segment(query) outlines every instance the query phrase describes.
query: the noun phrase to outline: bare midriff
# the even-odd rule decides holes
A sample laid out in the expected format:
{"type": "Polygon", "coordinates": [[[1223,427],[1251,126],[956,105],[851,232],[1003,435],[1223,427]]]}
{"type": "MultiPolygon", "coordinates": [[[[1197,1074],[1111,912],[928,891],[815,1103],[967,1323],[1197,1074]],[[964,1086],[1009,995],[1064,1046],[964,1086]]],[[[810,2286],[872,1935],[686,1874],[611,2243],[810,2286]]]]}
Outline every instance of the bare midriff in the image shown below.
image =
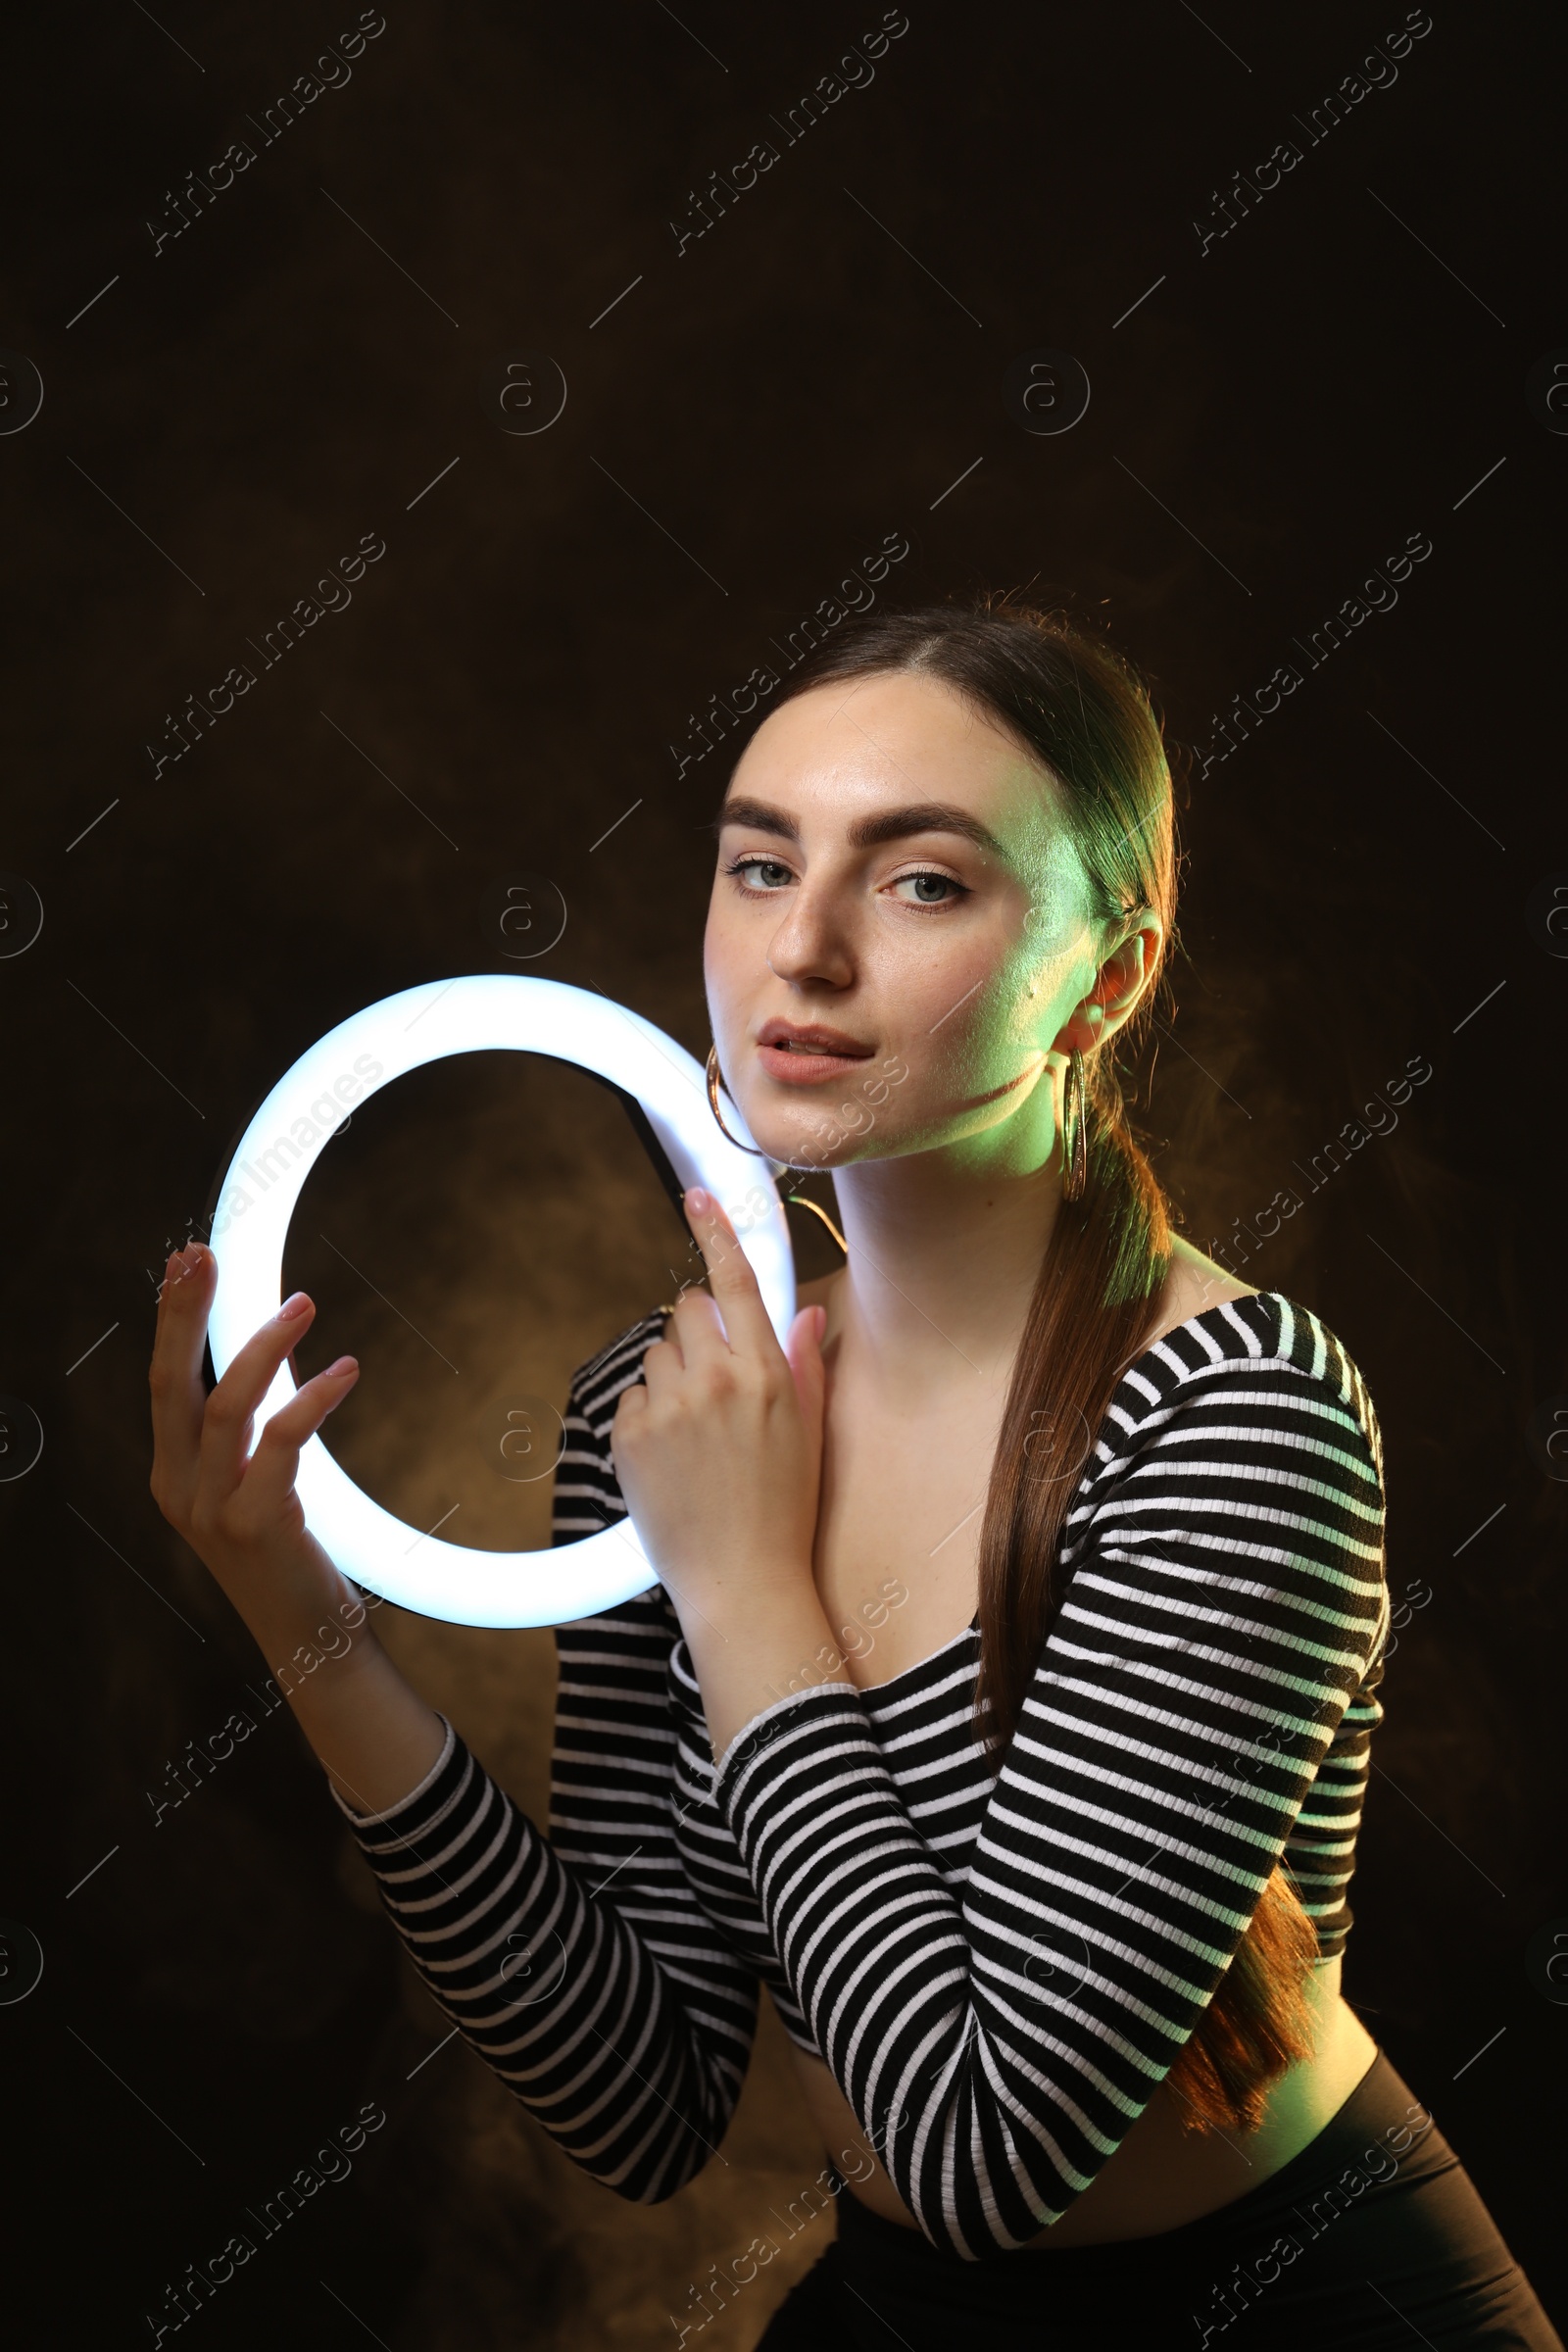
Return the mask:
{"type": "MultiPolygon", "coordinates": [[[[1023,2250],[1039,2251],[1157,2234],[1200,2219],[1248,2194],[1305,2148],[1355,2089],[1377,2057],[1377,2044],[1340,1993],[1341,1963],[1337,1957],[1315,1968],[1308,1995],[1316,2023],[1315,2052],[1285,2073],[1270,2094],[1263,2122],[1251,2134],[1186,2131],[1180,2094],[1163,2082],[1114,2152],[1058,2220],[1023,2250]]],[[[845,2177],[848,2192],[883,2218],[913,2230],[918,2227],[868,2142],[826,2064],[797,2049],[793,2053],[803,2089],[832,2163],[845,2177]]]]}

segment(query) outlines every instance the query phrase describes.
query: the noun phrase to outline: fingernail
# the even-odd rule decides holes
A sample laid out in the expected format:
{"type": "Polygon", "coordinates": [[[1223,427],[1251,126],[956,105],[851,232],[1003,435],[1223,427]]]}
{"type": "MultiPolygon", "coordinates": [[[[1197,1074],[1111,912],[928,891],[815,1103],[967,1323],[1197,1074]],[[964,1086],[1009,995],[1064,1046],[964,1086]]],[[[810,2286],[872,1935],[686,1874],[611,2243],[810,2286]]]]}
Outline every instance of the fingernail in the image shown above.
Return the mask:
{"type": "Polygon", "coordinates": [[[702,1186],[692,1186],[686,1196],[687,1205],[691,1212],[698,1215],[706,1214],[710,1206],[710,1197],[702,1186]]]}
{"type": "Polygon", "coordinates": [[[357,1359],[351,1355],[343,1355],[327,1368],[328,1376],[340,1376],[358,1369],[357,1359]]]}
{"type": "Polygon", "coordinates": [[[297,1292],[285,1300],[278,1310],[277,1319],[282,1320],[294,1319],[304,1313],[310,1303],[308,1295],[302,1292],[297,1292]]]}

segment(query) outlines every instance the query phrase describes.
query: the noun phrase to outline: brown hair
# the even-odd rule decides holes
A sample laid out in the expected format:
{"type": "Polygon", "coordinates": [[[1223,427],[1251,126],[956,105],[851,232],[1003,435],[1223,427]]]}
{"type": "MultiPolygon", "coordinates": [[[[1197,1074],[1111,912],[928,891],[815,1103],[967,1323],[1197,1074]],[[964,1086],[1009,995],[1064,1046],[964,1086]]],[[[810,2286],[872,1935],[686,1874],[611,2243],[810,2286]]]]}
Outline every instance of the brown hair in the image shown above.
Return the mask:
{"type": "MultiPolygon", "coordinates": [[[[1000,1769],[1047,1637],[1063,1601],[1056,1562],[1069,1504],[1121,1375],[1152,1332],[1172,1251],[1170,1204],[1131,1129],[1120,1075],[1107,1046],[1085,1055],[1087,1181],[1081,1201],[1060,1204],[1038,1273],[1012,1373],[989,1484],[980,1544],[980,1665],[975,1707],[995,1769],[1000,1769]]],[[[1014,738],[1056,782],[1099,915],[1110,923],[1149,907],[1173,931],[1176,868],[1172,781],[1161,731],[1147,686],[1125,658],[1056,613],[984,595],[973,600],[850,619],[784,681],[771,709],[814,686],[912,670],[943,682],[1014,738]]],[[[1304,1992],[1317,1938],[1283,1866],[1275,1866],[1242,1944],[1166,2079],[1184,2102],[1188,2129],[1256,2129],[1270,2085],[1313,2048],[1304,1992]]],[[[1137,1011],[1118,1035],[1129,1040],[1149,1020],[1164,954],[1158,956],[1137,1011]]]]}

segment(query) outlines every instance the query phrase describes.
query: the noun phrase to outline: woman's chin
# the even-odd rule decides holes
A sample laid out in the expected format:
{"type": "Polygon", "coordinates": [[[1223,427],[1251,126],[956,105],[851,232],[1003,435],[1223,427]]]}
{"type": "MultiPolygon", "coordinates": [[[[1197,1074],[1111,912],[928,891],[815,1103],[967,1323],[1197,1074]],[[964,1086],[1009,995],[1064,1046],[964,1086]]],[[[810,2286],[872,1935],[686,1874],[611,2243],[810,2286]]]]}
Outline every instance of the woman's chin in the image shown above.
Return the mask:
{"type": "Polygon", "coordinates": [[[807,1134],[783,1132],[782,1122],[767,1142],[756,1137],[772,1160],[794,1171],[806,1173],[841,1165],[854,1154],[853,1139],[843,1138],[831,1147],[816,1141],[807,1134]]]}
{"type": "Polygon", "coordinates": [[[890,1145],[881,1137],[841,1135],[831,1146],[798,1134],[793,1136],[777,1135],[776,1144],[763,1147],[775,1162],[783,1161],[789,1168],[804,1174],[815,1171],[834,1172],[858,1160],[886,1155],[890,1145]]]}

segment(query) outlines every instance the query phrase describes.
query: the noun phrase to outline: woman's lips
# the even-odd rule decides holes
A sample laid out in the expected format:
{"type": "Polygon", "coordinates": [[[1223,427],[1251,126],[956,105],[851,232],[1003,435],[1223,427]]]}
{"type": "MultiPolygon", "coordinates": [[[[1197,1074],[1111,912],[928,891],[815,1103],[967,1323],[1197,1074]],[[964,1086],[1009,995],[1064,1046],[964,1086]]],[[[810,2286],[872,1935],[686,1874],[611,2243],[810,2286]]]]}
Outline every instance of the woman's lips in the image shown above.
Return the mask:
{"type": "Polygon", "coordinates": [[[803,1029],[790,1036],[790,1023],[769,1020],[757,1043],[757,1058],[769,1077],[775,1077],[785,1087],[816,1087],[827,1077],[843,1077],[846,1070],[858,1070],[872,1057],[872,1047],[855,1044],[854,1037],[844,1037],[841,1030],[803,1029]]]}
{"type": "Polygon", "coordinates": [[[781,1083],[792,1085],[808,1085],[838,1078],[864,1065],[871,1057],[869,1054],[831,1053],[818,1048],[797,1048],[774,1046],[758,1046],[758,1059],[765,1073],[781,1083]]]}

